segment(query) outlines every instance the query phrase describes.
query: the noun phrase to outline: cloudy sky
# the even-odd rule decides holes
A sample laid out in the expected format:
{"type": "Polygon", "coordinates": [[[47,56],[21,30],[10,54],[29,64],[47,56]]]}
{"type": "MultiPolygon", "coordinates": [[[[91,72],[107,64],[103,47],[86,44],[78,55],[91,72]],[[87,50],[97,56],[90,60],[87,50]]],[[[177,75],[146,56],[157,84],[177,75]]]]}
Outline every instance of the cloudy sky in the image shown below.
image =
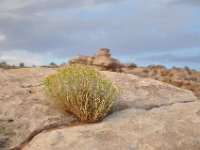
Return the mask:
{"type": "Polygon", "coordinates": [[[59,64],[65,62],[70,58],[79,54],[85,54],[83,55],[94,54],[100,47],[110,48],[113,57],[118,59],[123,62],[133,62],[139,65],[145,66],[151,64],[163,64],[168,67],[175,66],[181,67],[188,66],[200,70],[200,0],[0,0],[0,61],[6,61],[11,64],[18,64],[23,61],[28,65],[37,65],[48,64],[52,62],[59,64]]]}

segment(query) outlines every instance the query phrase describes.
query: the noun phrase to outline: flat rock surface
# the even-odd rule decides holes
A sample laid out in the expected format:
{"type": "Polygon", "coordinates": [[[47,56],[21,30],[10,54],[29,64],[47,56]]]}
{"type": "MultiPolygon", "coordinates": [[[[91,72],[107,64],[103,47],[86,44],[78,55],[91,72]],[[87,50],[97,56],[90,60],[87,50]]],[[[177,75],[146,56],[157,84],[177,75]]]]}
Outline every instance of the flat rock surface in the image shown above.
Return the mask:
{"type": "Polygon", "coordinates": [[[38,149],[43,150],[101,150],[200,150],[200,102],[197,103],[179,104],[175,104],[170,107],[164,106],[160,108],[156,108],[148,111],[140,110],[129,109],[117,112],[113,114],[106,118],[103,122],[96,124],[84,125],[73,127],[54,130],[50,132],[42,133],[36,136],[23,150],[34,150],[38,149]]]}
{"type": "Polygon", "coordinates": [[[200,143],[199,139],[200,135],[200,105],[199,101],[192,92],[185,90],[151,79],[140,78],[136,76],[128,74],[108,72],[101,72],[121,91],[117,99],[113,112],[105,118],[102,122],[97,124],[81,125],[74,127],[67,127],[66,125],[75,120],[73,116],[69,115],[65,115],[57,111],[52,105],[44,92],[43,81],[44,77],[52,73],[57,72],[53,69],[43,68],[34,68],[30,69],[0,70],[0,149],[6,149],[20,147],[27,150],[44,150],[89,149],[140,149],[162,149],[161,146],[165,149],[179,149],[181,150],[185,148],[200,149],[200,143]],[[55,129],[61,126],[65,126],[60,129],[55,129]]]}

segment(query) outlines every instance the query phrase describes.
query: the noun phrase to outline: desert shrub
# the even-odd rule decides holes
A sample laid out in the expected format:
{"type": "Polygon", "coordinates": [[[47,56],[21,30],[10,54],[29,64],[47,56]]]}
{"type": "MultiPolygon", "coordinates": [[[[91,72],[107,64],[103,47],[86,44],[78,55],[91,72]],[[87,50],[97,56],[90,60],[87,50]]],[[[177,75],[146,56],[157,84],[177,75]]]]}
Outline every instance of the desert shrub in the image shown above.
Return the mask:
{"type": "Polygon", "coordinates": [[[79,121],[84,122],[95,122],[100,120],[107,115],[112,108],[117,94],[117,91],[110,81],[109,81],[98,71],[93,68],[86,66],[79,66],[75,65],[71,66],[61,69],[59,69],[57,73],[47,76],[44,81],[45,88],[48,94],[56,105],[62,110],[66,112],[70,113],[77,117],[79,121]]]}

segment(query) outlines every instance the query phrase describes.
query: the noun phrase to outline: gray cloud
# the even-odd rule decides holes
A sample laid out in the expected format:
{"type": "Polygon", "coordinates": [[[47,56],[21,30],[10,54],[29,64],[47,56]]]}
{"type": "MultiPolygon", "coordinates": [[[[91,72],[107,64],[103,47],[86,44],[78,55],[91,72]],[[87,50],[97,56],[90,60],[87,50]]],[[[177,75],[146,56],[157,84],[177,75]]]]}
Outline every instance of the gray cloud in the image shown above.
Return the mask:
{"type": "Polygon", "coordinates": [[[166,54],[162,55],[152,55],[145,57],[139,59],[144,60],[146,60],[158,62],[163,63],[177,63],[175,62],[182,63],[196,63],[194,64],[198,63],[199,65],[200,61],[200,54],[193,56],[178,56],[171,54],[166,54]]]}
{"type": "Polygon", "coordinates": [[[194,68],[200,70],[200,53],[196,55],[184,56],[180,56],[175,54],[167,53],[165,54],[150,54],[147,56],[141,56],[137,58],[136,62],[144,66],[147,66],[151,64],[160,64],[164,65],[168,67],[176,66],[177,67],[183,67],[188,66],[186,67],[194,68]],[[150,62],[152,63],[149,63],[150,62]]]}
{"type": "MultiPolygon", "coordinates": [[[[0,40],[0,53],[16,50],[21,51],[25,51],[36,54],[51,55],[60,58],[66,58],[79,54],[90,54],[95,53],[96,49],[103,47],[111,48],[113,54],[117,56],[133,55],[140,55],[141,53],[173,51],[198,47],[200,47],[200,35],[198,23],[194,27],[187,29],[190,24],[197,20],[200,20],[200,15],[193,16],[186,7],[169,7],[164,4],[160,4],[158,8],[146,11],[144,7],[148,7],[145,3],[145,1],[140,1],[143,7],[137,12],[131,11],[124,15],[120,16],[127,9],[122,7],[121,10],[117,10],[115,15],[110,15],[109,10],[118,2],[125,2],[122,0],[76,0],[47,0],[28,0],[1,0],[0,11],[0,37],[5,37],[5,40],[0,40]],[[88,13],[93,14],[97,13],[98,15],[94,17],[88,16],[88,13]]],[[[183,4],[189,1],[182,0],[183,4]]],[[[175,57],[171,56],[169,62],[175,57]]],[[[162,56],[157,59],[162,59],[162,56]]]]}
{"type": "Polygon", "coordinates": [[[179,57],[173,57],[173,61],[176,62],[183,62],[196,63],[200,64],[200,60],[199,57],[200,59],[200,54],[195,56],[179,57]]]}
{"type": "Polygon", "coordinates": [[[183,13],[175,12],[172,9],[169,13],[163,12],[154,14],[154,13],[136,16],[130,16],[126,18],[120,18],[111,20],[107,19],[90,19],[84,20],[76,18],[66,17],[57,17],[48,15],[34,16],[27,16],[4,13],[0,14],[0,31],[7,36],[7,40],[0,45],[0,50],[25,49],[34,52],[40,52],[51,51],[58,55],[64,56],[63,53],[66,55],[73,55],[79,52],[86,53],[99,47],[109,47],[115,51],[115,53],[121,54],[121,50],[127,54],[144,52],[149,51],[159,51],[174,50],[184,48],[196,47],[200,46],[199,40],[200,34],[198,33],[188,33],[184,32],[184,25],[188,23],[191,19],[197,19],[183,13]]]}
{"type": "Polygon", "coordinates": [[[20,13],[25,15],[26,14],[42,12],[47,11],[51,11],[59,9],[72,9],[82,7],[89,7],[96,6],[104,4],[116,3],[122,1],[126,1],[124,0],[100,0],[102,1],[96,0],[55,0],[27,0],[8,0],[10,1],[5,0],[1,0],[0,13],[1,11],[1,10],[6,11],[10,11],[20,13]]]}
{"type": "Polygon", "coordinates": [[[183,4],[195,6],[200,6],[200,1],[198,0],[173,0],[168,3],[171,5],[173,5],[176,4],[174,5],[179,4],[183,4]]]}
{"type": "MultiPolygon", "coordinates": [[[[70,17],[69,15],[60,17],[52,15],[52,11],[69,9],[83,7],[92,7],[90,6],[98,7],[99,5],[117,3],[123,0],[104,0],[100,1],[96,0],[76,0],[78,1],[70,0],[57,0],[59,1],[49,0],[50,1],[42,0],[29,1],[23,0],[13,0],[9,1],[3,0],[1,1],[0,12],[0,33],[6,36],[6,41],[0,43],[0,51],[8,50],[17,49],[25,50],[33,52],[47,52],[52,51],[57,55],[63,56],[63,53],[71,55],[82,49],[87,48],[82,45],[93,45],[96,32],[100,33],[102,24],[104,27],[107,25],[102,22],[97,20],[84,20],[77,18],[70,17]]],[[[82,50],[86,52],[90,50],[82,50]]]]}

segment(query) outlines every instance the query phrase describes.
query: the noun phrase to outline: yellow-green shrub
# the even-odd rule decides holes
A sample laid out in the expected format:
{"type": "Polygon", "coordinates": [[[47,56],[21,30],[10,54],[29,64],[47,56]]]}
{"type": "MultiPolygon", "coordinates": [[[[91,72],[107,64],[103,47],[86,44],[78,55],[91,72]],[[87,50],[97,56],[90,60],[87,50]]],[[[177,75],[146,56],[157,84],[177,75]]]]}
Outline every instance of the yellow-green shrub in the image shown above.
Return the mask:
{"type": "Polygon", "coordinates": [[[45,88],[48,94],[57,106],[67,112],[72,114],[78,118],[82,122],[95,122],[100,120],[107,115],[107,113],[112,109],[117,94],[117,90],[113,86],[102,74],[93,68],[86,66],[79,66],[76,65],[57,70],[59,71],[55,74],[52,74],[45,78],[44,82],[45,88]]]}

